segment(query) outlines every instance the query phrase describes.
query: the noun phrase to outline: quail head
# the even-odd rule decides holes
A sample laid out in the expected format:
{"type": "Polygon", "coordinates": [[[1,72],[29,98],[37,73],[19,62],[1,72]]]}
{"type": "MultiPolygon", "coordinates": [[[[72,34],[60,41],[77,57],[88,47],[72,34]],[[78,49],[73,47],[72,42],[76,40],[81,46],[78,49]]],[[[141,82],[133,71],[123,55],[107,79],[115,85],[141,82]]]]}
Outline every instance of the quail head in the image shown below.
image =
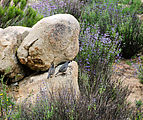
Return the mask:
{"type": "Polygon", "coordinates": [[[66,62],[61,66],[56,74],[57,75],[59,73],[63,73],[61,74],[65,73],[68,67],[68,64],[71,62],[69,61],[66,62]]]}

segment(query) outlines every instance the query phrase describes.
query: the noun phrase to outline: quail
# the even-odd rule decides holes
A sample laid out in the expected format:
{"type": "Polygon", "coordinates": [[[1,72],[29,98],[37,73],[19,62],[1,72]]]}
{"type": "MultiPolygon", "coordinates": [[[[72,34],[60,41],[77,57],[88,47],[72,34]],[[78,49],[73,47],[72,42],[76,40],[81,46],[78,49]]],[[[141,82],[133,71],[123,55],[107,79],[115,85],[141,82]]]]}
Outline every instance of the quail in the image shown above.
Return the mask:
{"type": "Polygon", "coordinates": [[[63,75],[64,71],[65,73],[68,67],[68,65],[70,61],[68,61],[66,62],[60,67],[58,72],[57,71],[56,75],[59,73],[62,73],[63,75]]]}
{"type": "Polygon", "coordinates": [[[55,73],[55,69],[54,64],[53,62],[52,65],[49,69],[48,74],[49,72],[47,79],[48,79],[55,73]]]}

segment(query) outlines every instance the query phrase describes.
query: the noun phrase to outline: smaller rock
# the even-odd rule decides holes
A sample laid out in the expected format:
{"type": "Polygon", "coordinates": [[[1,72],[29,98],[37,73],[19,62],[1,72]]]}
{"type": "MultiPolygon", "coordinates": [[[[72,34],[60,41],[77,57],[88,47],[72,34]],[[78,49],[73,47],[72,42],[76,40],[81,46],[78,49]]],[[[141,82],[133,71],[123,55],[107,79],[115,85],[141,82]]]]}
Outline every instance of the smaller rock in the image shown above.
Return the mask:
{"type": "Polygon", "coordinates": [[[0,32],[4,29],[0,28],[0,32]]]}
{"type": "Polygon", "coordinates": [[[140,14],[137,15],[137,16],[139,19],[139,20],[143,21],[143,14],[138,15],[140,14]]]}
{"type": "MultiPolygon", "coordinates": [[[[50,97],[50,93],[56,97],[57,94],[66,89],[67,91],[72,92],[74,93],[75,97],[78,97],[80,93],[78,83],[78,66],[76,62],[74,61],[70,63],[69,62],[69,66],[66,72],[66,74],[62,75],[55,76],[55,73],[52,78],[48,79],[47,78],[48,72],[39,75],[28,77],[19,82],[19,87],[18,92],[14,93],[11,91],[16,99],[17,101],[17,103],[21,103],[24,99],[31,100],[34,104],[37,94],[39,97],[41,91],[42,92],[47,93],[45,94],[49,97],[50,97]],[[74,91],[71,91],[72,90],[74,91]]],[[[59,72],[58,71],[61,66],[60,64],[55,70],[55,72],[59,72]]]]}
{"type": "Polygon", "coordinates": [[[7,76],[8,77],[13,79],[13,82],[15,82],[23,78],[25,73],[24,72],[24,71],[18,60],[16,55],[17,51],[18,48],[23,40],[28,34],[31,29],[31,28],[16,26],[10,26],[4,29],[0,29],[0,73],[6,74],[7,76]]]}
{"type": "Polygon", "coordinates": [[[139,16],[141,17],[139,19],[143,21],[143,14],[139,16]]]}

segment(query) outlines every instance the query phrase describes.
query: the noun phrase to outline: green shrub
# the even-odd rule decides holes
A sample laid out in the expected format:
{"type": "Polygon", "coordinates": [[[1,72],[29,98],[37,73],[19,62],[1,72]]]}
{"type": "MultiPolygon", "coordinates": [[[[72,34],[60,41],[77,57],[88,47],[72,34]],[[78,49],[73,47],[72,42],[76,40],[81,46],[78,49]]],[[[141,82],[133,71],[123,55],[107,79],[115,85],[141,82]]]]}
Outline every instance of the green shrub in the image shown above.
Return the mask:
{"type": "Polygon", "coordinates": [[[128,17],[126,20],[126,22],[122,23],[119,29],[120,34],[121,34],[123,39],[121,45],[121,49],[122,49],[121,53],[124,58],[130,58],[136,54],[142,49],[143,45],[143,25],[141,21],[139,21],[139,20],[136,15],[137,14],[133,14],[133,15],[128,17]]]}
{"type": "Polygon", "coordinates": [[[8,119],[11,115],[12,111],[15,109],[14,102],[13,102],[11,97],[8,95],[6,86],[3,82],[5,75],[2,75],[0,78],[0,90],[1,88],[0,95],[0,118],[4,120],[4,119],[8,119]]]}
{"type": "Polygon", "coordinates": [[[141,14],[143,12],[142,5],[143,5],[141,1],[142,0],[119,0],[120,5],[124,5],[122,6],[129,5],[125,7],[127,8],[125,9],[127,9],[131,12],[135,12],[135,11],[139,14],[141,14]]]}
{"type": "Polygon", "coordinates": [[[135,114],[132,119],[135,120],[142,120],[143,118],[143,101],[142,100],[138,100],[137,102],[136,100],[136,110],[135,108],[136,112],[133,114],[135,114]]]}
{"type": "Polygon", "coordinates": [[[138,78],[140,79],[140,83],[142,83],[143,85],[143,65],[140,65],[138,72],[138,78]]]}
{"type": "Polygon", "coordinates": [[[13,3],[11,3],[11,0],[7,1],[8,0],[3,0],[3,2],[0,6],[0,27],[3,28],[14,25],[17,25],[30,27],[32,26],[38,21],[42,18],[42,16],[38,14],[37,13],[35,10],[30,7],[25,6],[27,5],[27,0],[13,0],[13,3]]]}

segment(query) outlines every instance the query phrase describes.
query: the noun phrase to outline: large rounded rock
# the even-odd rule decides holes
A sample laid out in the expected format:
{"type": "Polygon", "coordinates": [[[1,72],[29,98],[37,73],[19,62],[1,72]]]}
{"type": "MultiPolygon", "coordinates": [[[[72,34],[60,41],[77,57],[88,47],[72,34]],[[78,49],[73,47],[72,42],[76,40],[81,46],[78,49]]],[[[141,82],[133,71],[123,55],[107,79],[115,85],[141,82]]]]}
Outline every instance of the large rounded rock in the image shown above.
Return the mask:
{"type": "Polygon", "coordinates": [[[12,26],[8,27],[4,29],[0,29],[0,73],[2,73],[6,75],[11,78],[15,78],[13,82],[18,80],[24,77],[24,72],[20,64],[19,63],[17,58],[16,55],[17,50],[20,45],[22,41],[28,34],[31,29],[31,28],[16,26],[12,26]]]}
{"type": "Polygon", "coordinates": [[[18,50],[18,57],[21,63],[24,64],[25,64],[34,70],[39,70],[44,71],[48,69],[51,65],[52,61],[56,65],[60,63],[65,61],[74,59],[77,54],[79,50],[79,44],[78,39],[80,28],[79,22],[76,19],[76,18],[69,14],[58,14],[48,17],[44,18],[32,27],[32,29],[28,35],[24,40],[20,46],[18,50]]]}

